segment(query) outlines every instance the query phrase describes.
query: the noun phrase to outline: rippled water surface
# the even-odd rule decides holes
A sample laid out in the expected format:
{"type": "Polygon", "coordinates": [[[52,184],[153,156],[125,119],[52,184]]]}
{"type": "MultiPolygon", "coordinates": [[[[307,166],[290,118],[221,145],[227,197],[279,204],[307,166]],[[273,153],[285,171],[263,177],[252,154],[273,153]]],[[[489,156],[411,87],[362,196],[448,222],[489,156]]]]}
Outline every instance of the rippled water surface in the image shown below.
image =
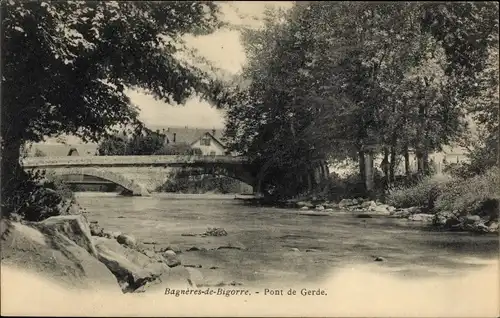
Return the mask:
{"type": "Polygon", "coordinates": [[[107,230],[118,231],[133,235],[141,242],[154,242],[157,249],[169,245],[176,245],[183,251],[181,255],[184,264],[201,266],[200,270],[208,281],[237,281],[249,285],[257,285],[266,282],[285,284],[289,282],[320,281],[337,268],[358,264],[375,264],[380,269],[402,278],[446,276],[481,268],[485,264],[498,259],[498,235],[474,235],[467,233],[440,232],[425,228],[417,223],[384,217],[376,217],[369,219],[358,219],[352,214],[341,211],[332,216],[301,215],[298,210],[248,206],[230,196],[216,197],[197,195],[159,195],[151,197],[122,197],[108,194],[78,193],[77,197],[80,205],[86,209],[90,220],[95,220],[107,230]],[[227,237],[215,237],[183,236],[182,234],[196,234],[205,232],[208,227],[223,227],[228,233],[227,237]],[[230,249],[213,250],[226,245],[245,246],[246,250],[230,249]],[[191,247],[206,248],[208,251],[185,251],[191,247]],[[376,256],[384,257],[384,262],[373,262],[376,256]]]}

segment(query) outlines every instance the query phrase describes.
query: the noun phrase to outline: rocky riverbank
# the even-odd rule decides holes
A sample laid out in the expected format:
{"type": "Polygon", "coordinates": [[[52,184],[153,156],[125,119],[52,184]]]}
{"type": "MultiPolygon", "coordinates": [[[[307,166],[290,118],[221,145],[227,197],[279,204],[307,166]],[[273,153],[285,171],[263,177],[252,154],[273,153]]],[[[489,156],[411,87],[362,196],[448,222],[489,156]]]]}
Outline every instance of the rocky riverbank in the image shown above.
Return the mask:
{"type": "Polygon", "coordinates": [[[28,270],[44,277],[52,278],[66,287],[81,289],[102,289],[118,291],[125,293],[135,292],[148,293],[163,293],[166,288],[196,288],[204,278],[197,269],[183,265],[173,246],[157,250],[137,241],[130,235],[106,232],[95,223],[88,223],[84,215],[53,216],[41,222],[24,223],[1,220],[2,265],[28,270]]]}
{"type": "Polygon", "coordinates": [[[286,202],[286,207],[293,207],[299,209],[307,214],[311,214],[320,213],[325,214],[329,213],[334,214],[340,210],[352,212],[354,216],[361,218],[368,218],[372,216],[383,216],[406,219],[409,221],[420,222],[427,225],[432,225],[440,229],[456,231],[467,231],[477,233],[499,233],[499,227],[498,218],[491,218],[490,214],[485,216],[466,214],[468,215],[460,215],[457,211],[451,212],[441,212],[433,213],[422,207],[397,208],[383,203],[379,201],[367,200],[360,198],[355,199],[344,199],[339,202],[321,201],[317,200],[305,201],[290,201],[286,202]]]}

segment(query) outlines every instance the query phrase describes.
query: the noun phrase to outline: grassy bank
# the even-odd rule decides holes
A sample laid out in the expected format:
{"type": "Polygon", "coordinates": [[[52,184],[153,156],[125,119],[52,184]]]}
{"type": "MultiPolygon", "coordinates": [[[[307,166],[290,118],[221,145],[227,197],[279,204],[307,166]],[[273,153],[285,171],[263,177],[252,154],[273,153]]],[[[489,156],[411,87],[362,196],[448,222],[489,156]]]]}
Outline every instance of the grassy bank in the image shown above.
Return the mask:
{"type": "Polygon", "coordinates": [[[419,207],[427,213],[436,214],[435,223],[445,227],[461,229],[474,229],[483,225],[490,226],[498,222],[500,195],[500,170],[494,166],[482,174],[467,178],[440,176],[426,177],[414,185],[391,189],[387,195],[387,203],[397,208],[405,208],[414,206],[419,207]]]}

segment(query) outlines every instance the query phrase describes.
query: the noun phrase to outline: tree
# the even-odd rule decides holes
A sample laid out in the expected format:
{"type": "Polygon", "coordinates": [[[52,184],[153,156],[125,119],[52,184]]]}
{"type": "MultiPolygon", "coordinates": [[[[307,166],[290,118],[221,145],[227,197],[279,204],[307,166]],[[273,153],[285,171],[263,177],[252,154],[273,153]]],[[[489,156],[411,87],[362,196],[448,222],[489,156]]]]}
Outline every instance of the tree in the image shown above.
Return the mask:
{"type": "Polygon", "coordinates": [[[171,144],[165,144],[158,150],[153,154],[158,155],[202,155],[202,153],[201,149],[197,148],[192,148],[189,144],[185,143],[175,143],[171,144]]]}
{"type": "MultiPolygon", "coordinates": [[[[463,100],[477,93],[472,84],[478,71],[484,67],[485,49],[492,43],[488,39],[494,31],[491,27],[497,22],[484,9],[488,6],[498,11],[498,6],[478,4],[470,15],[466,9],[469,4],[335,2],[301,2],[284,15],[284,19],[271,15],[265,29],[248,33],[246,37],[249,59],[244,75],[250,83],[240,92],[234,94],[236,104],[228,110],[228,128],[226,133],[235,148],[253,158],[267,182],[286,188],[301,182],[301,170],[307,170],[311,160],[329,158],[341,160],[347,157],[357,158],[367,191],[372,192],[374,174],[373,157],[382,152],[389,180],[394,177],[395,164],[400,154],[404,154],[409,166],[408,153],[411,148],[418,152],[420,173],[429,171],[428,154],[458,139],[465,129],[463,100]],[[445,25],[450,35],[445,36],[435,28],[439,24],[445,25]],[[464,20],[470,22],[470,26],[460,27],[464,20]],[[468,42],[481,43],[477,47],[468,42]],[[461,9],[450,8],[461,4],[461,9]]],[[[288,189],[291,194],[299,189],[288,189]]]]}
{"type": "Polygon", "coordinates": [[[182,1],[160,2],[64,2],[56,1],[34,2],[11,1],[1,2],[2,22],[2,107],[1,111],[2,183],[2,199],[9,195],[8,190],[17,180],[16,175],[22,173],[19,164],[20,146],[26,141],[37,142],[47,137],[68,134],[76,135],[84,140],[98,141],[102,137],[113,135],[110,128],[119,124],[136,122],[138,113],[125,94],[125,88],[141,88],[162,100],[181,104],[196,91],[203,97],[212,98],[220,91],[215,82],[209,75],[175,57],[185,48],[181,37],[189,33],[200,34],[212,32],[219,26],[217,5],[209,1],[197,2],[182,1]]]}

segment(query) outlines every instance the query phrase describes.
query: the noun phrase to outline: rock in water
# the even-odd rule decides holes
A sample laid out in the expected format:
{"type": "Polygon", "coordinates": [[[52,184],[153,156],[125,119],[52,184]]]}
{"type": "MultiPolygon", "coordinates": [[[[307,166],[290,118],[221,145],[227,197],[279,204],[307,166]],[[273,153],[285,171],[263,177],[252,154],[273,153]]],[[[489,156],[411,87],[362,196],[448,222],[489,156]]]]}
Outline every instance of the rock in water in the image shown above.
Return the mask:
{"type": "Polygon", "coordinates": [[[317,205],[315,209],[320,211],[325,210],[324,206],[320,205],[318,205],[318,207],[317,205]]]}
{"type": "Polygon", "coordinates": [[[433,214],[427,214],[419,213],[417,214],[409,215],[408,220],[413,221],[417,221],[429,223],[433,222],[434,216],[433,214]]]}
{"type": "Polygon", "coordinates": [[[125,291],[132,291],[161,275],[165,272],[169,270],[168,266],[135,250],[119,244],[116,240],[98,237],[94,237],[95,246],[98,253],[98,259],[108,267],[110,271],[114,274],[120,283],[125,287],[125,291]]]}
{"type": "Polygon", "coordinates": [[[203,282],[204,278],[201,272],[198,270],[194,268],[190,268],[188,267],[186,268],[189,274],[189,279],[192,285],[192,287],[196,287],[201,285],[203,282]]]}
{"type": "Polygon", "coordinates": [[[171,250],[167,250],[161,254],[163,256],[164,260],[165,263],[170,267],[175,267],[181,265],[181,261],[178,258],[175,252],[171,250]]]}
{"type": "Polygon", "coordinates": [[[92,236],[104,236],[105,234],[103,228],[102,228],[96,223],[91,223],[90,226],[90,232],[92,236]]]}
{"type": "Polygon", "coordinates": [[[375,257],[374,261],[384,261],[386,260],[382,257],[375,257]]]}
{"type": "Polygon", "coordinates": [[[36,274],[49,278],[66,287],[99,290],[104,289],[121,293],[116,278],[110,270],[87,250],[93,250],[93,245],[89,243],[90,235],[88,224],[76,216],[68,217],[55,217],[51,220],[33,224],[29,226],[12,222],[9,231],[2,236],[1,244],[2,252],[2,265],[11,266],[32,271],[36,274]],[[44,232],[37,228],[42,227],[44,232]]]}
{"type": "Polygon", "coordinates": [[[116,237],[116,241],[121,244],[130,247],[134,247],[137,245],[137,241],[136,240],[133,236],[124,234],[121,234],[116,237]]]}
{"type": "Polygon", "coordinates": [[[168,291],[178,290],[179,289],[196,288],[195,284],[188,269],[183,266],[179,266],[171,268],[165,272],[153,281],[147,282],[142,286],[134,291],[135,292],[153,294],[164,294],[168,291]]]}

